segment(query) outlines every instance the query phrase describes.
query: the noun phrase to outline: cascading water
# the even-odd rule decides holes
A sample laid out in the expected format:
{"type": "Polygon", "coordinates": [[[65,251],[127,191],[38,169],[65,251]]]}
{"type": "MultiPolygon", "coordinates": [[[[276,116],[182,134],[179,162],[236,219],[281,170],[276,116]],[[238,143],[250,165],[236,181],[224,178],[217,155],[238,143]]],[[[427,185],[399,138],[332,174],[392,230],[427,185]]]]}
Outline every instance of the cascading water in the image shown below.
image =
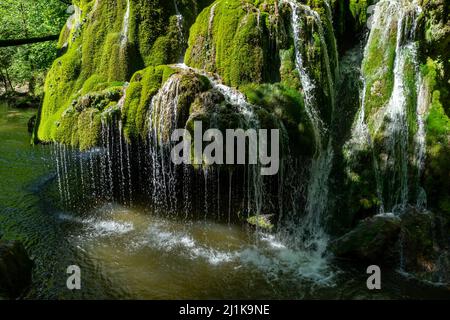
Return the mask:
{"type": "Polygon", "coordinates": [[[323,216],[327,208],[328,202],[328,179],[331,172],[333,154],[331,141],[327,136],[327,129],[325,124],[320,115],[319,107],[316,100],[315,94],[316,84],[308,72],[303,59],[300,44],[301,42],[302,20],[305,16],[313,18],[314,22],[317,27],[322,48],[324,48],[324,53],[328,86],[328,92],[330,97],[331,107],[334,110],[334,82],[326,43],[321,19],[317,12],[306,6],[293,1],[282,1],[289,5],[291,9],[291,20],[295,49],[296,67],[301,79],[305,102],[305,109],[312,125],[315,141],[316,151],[311,166],[305,215],[300,222],[301,226],[297,236],[304,247],[311,248],[320,255],[325,252],[327,241],[327,237],[323,227],[323,216]]]}
{"type": "MultiPolygon", "coordinates": [[[[370,47],[375,40],[387,45],[394,34],[395,38],[395,55],[393,71],[393,89],[387,104],[381,108],[373,116],[366,113],[367,75],[363,73],[363,80],[364,84],[359,113],[352,130],[352,139],[348,142],[353,152],[367,148],[372,148],[374,155],[374,168],[377,185],[377,192],[380,203],[380,213],[393,211],[402,212],[407,206],[410,196],[409,168],[410,150],[409,144],[410,126],[408,121],[407,98],[412,94],[407,91],[405,69],[408,65],[412,64],[416,74],[420,74],[417,68],[417,47],[415,40],[418,16],[421,10],[416,1],[384,0],[377,3],[372,20],[372,26],[364,54],[364,65],[368,58],[370,47]],[[376,136],[384,136],[383,154],[379,154],[373,141],[376,136]],[[369,115],[373,117],[369,125],[366,120],[369,115]]],[[[420,77],[415,78],[418,95],[416,118],[418,128],[415,139],[416,146],[415,156],[418,169],[418,177],[421,174],[425,144],[425,135],[423,118],[426,95],[422,87],[420,77]]]]}
{"type": "Polygon", "coordinates": [[[169,78],[160,90],[151,100],[148,119],[149,133],[149,155],[151,159],[152,175],[152,197],[155,205],[169,212],[174,212],[176,209],[176,203],[177,199],[175,191],[176,179],[175,170],[170,157],[170,148],[171,150],[170,137],[171,133],[177,128],[178,120],[178,103],[180,91],[180,85],[181,79],[180,75],[176,74],[169,78]]]}
{"type": "Polygon", "coordinates": [[[416,184],[417,188],[416,201],[416,207],[420,209],[425,209],[427,206],[427,198],[425,190],[420,186],[420,179],[423,173],[425,163],[426,151],[426,141],[425,118],[427,110],[428,104],[428,92],[427,87],[422,77],[419,78],[417,92],[418,90],[417,105],[416,113],[418,129],[416,135],[414,139],[416,147],[414,157],[415,161],[415,165],[417,168],[417,180],[416,184]]]}
{"type": "MultiPolygon", "coordinates": [[[[213,89],[221,93],[227,103],[236,107],[239,112],[243,117],[241,125],[242,128],[259,130],[260,126],[260,122],[254,111],[255,107],[248,102],[244,94],[237,90],[221,83],[219,79],[203,71],[192,68],[184,64],[177,64],[175,67],[202,75],[208,78],[213,89]]],[[[247,213],[254,215],[261,215],[263,210],[264,181],[260,174],[261,167],[260,164],[248,165],[246,178],[248,197],[248,204],[246,209],[247,213]]],[[[207,176],[207,171],[205,171],[205,176],[207,176]]],[[[208,168],[204,168],[204,170],[208,170],[208,168]]],[[[231,200],[231,192],[229,197],[231,200]]],[[[214,181],[210,181],[211,184],[214,181]]]]}
{"type": "MultiPolygon", "coordinates": [[[[313,126],[316,145],[316,152],[309,171],[309,187],[305,189],[296,173],[289,159],[281,159],[280,167],[284,173],[277,177],[278,185],[272,186],[262,177],[260,164],[243,166],[238,169],[229,170],[204,164],[197,168],[187,165],[177,166],[172,163],[170,153],[173,146],[170,138],[173,131],[178,128],[180,115],[179,102],[183,93],[182,82],[184,76],[193,74],[208,77],[210,84],[210,91],[221,96],[222,103],[239,115],[239,128],[259,130],[261,126],[257,106],[250,104],[243,93],[222,83],[217,76],[191,68],[181,63],[171,67],[179,70],[167,79],[148,105],[147,123],[148,135],[136,144],[129,143],[124,134],[126,123],[122,122],[120,114],[126,100],[126,88],[122,97],[116,105],[102,111],[99,148],[77,154],[77,164],[81,185],[72,189],[94,200],[96,205],[106,202],[108,207],[116,202],[129,206],[140,201],[137,196],[146,196],[157,215],[186,218],[204,216],[206,220],[217,215],[218,219],[231,224],[239,212],[243,217],[274,214],[271,208],[280,210],[279,215],[282,220],[282,208],[286,207],[287,216],[296,215],[302,210],[300,203],[306,202],[304,219],[292,222],[296,225],[296,234],[285,239],[284,226],[279,227],[277,234],[268,236],[264,231],[258,230],[254,236],[255,241],[272,250],[269,254],[257,246],[236,253],[236,259],[263,269],[267,268],[268,274],[275,274],[280,270],[295,271],[301,277],[327,282],[329,273],[328,264],[323,255],[327,241],[327,237],[322,227],[324,215],[327,207],[328,183],[333,155],[327,132],[327,126],[322,118],[316,98],[316,84],[304,66],[299,46],[301,13],[312,18],[320,38],[321,47],[326,48],[323,54],[326,86],[332,109],[334,105],[334,80],[321,19],[318,13],[306,6],[296,5],[292,24],[295,35],[297,69],[301,77],[306,103],[306,110],[313,126]],[[278,198],[269,198],[271,191],[276,191],[278,198]],[[295,189],[296,193],[290,194],[291,189],[295,189]],[[290,197],[286,202],[285,195],[290,197]]],[[[68,181],[64,164],[68,163],[65,157],[59,157],[58,175],[64,202],[76,203],[66,198],[72,195],[66,188],[68,181]]],[[[128,0],[119,43],[124,46],[127,41],[130,5],[128,0]]],[[[183,33],[183,18],[179,10],[177,1],[174,2],[179,32],[183,33]]],[[[209,33],[212,40],[216,3],[210,8],[209,33]]],[[[217,114],[212,112],[209,126],[216,126],[217,114]]],[[[283,132],[283,123],[279,120],[279,126],[283,132]]],[[[214,55],[214,45],[209,52],[214,55]]],[[[58,152],[64,154],[64,150],[60,148],[58,152]]]]}
{"type": "Polygon", "coordinates": [[[130,12],[130,0],[127,0],[127,4],[126,9],[123,20],[122,28],[121,33],[121,45],[122,47],[126,45],[128,41],[129,24],[130,12]]]}

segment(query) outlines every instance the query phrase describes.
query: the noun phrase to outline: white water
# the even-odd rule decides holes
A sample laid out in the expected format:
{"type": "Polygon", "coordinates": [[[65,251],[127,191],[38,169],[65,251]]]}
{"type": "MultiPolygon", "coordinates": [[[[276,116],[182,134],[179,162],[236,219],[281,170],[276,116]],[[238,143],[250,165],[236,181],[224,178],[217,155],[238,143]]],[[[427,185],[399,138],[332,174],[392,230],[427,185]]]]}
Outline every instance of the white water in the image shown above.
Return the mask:
{"type": "Polygon", "coordinates": [[[154,97],[152,98],[149,110],[148,124],[149,128],[149,155],[151,159],[152,169],[152,199],[156,206],[162,208],[168,212],[174,212],[176,205],[176,195],[175,193],[176,179],[172,162],[170,158],[170,135],[177,128],[178,118],[178,105],[181,77],[177,74],[173,74],[166,82],[154,97]]]}
{"type": "MultiPolygon", "coordinates": [[[[378,196],[381,202],[380,213],[387,211],[402,212],[407,205],[410,196],[409,165],[409,129],[406,99],[410,94],[405,85],[405,69],[408,63],[413,63],[417,74],[419,74],[417,63],[417,46],[414,42],[417,24],[417,18],[421,11],[416,1],[392,0],[383,0],[376,5],[372,23],[371,31],[365,51],[365,59],[367,59],[370,45],[376,36],[381,36],[379,41],[387,46],[392,32],[396,32],[396,42],[394,68],[393,72],[394,76],[393,90],[387,105],[379,109],[373,117],[374,135],[380,134],[381,130],[385,138],[383,155],[374,154],[374,167],[376,176],[378,196]],[[384,199],[386,193],[385,187],[389,188],[388,195],[389,199],[384,199]],[[386,177],[385,172],[390,172],[386,177]]],[[[420,177],[425,149],[425,136],[423,116],[419,110],[423,108],[425,96],[420,84],[421,80],[416,80],[418,93],[417,112],[417,123],[418,129],[415,139],[415,161],[418,168],[418,176],[420,177]]],[[[365,119],[366,93],[367,89],[364,84],[361,107],[353,128],[351,143],[356,143],[352,150],[362,149],[373,143],[365,119]]],[[[368,81],[364,77],[364,83],[368,81]]],[[[384,72],[382,69],[377,72],[384,72]]]]}
{"type": "Polygon", "coordinates": [[[419,78],[417,91],[418,91],[416,115],[417,119],[418,129],[414,139],[415,143],[415,164],[417,168],[417,184],[416,207],[422,209],[426,209],[427,205],[427,197],[424,189],[420,185],[420,179],[423,173],[425,163],[426,153],[426,139],[425,120],[429,103],[428,99],[429,95],[428,89],[426,84],[422,77],[419,78]]]}
{"type": "Polygon", "coordinates": [[[145,257],[151,253],[162,259],[167,259],[168,266],[161,272],[167,272],[167,268],[175,268],[180,262],[187,267],[198,262],[207,263],[201,268],[213,268],[209,271],[216,273],[225,268],[230,268],[235,273],[243,272],[248,275],[248,270],[258,273],[268,280],[275,281],[281,276],[298,280],[302,279],[315,281],[323,285],[332,285],[333,274],[328,268],[321,257],[293,250],[273,235],[257,232],[251,235],[238,227],[208,221],[190,222],[165,219],[114,204],[108,204],[90,212],[89,216],[85,217],[64,213],[59,214],[58,218],[63,223],[77,224],[81,226],[81,232],[75,234],[73,239],[79,247],[96,257],[101,257],[104,264],[112,263],[111,268],[123,268],[137,271],[142,269],[148,272],[158,272],[151,269],[152,261],[145,257]],[[117,259],[133,259],[136,264],[131,267],[128,263],[116,264],[117,259]],[[257,237],[257,245],[254,244],[253,237],[257,237]],[[142,261],[137,263],[140,257],[142,261]]]}
{"type": "Polygon", "coordinates": [[[127,0],[127,5],[123,20],[121,35],[121,46],[123,47],[127,44],[128,40],[129,27],[130,11],[130,0],[127,0]]]}
{"type": "Polygon", "coordinates": [[[324,32],[321,19],[317,12],[306,6],[293,1],[284,0],[283,3],[287,3],[291,8],[291,22],[294,40],[296,60],[296,66],[299,73],[302,85],[305,102],[305,108],[312,125],[315,138],[316,152],[311,166],[308,190],[307,201],[305,208],[305,217],[300,221],[301,227],[297,236],[304,247],[308,248],[320,255],[324,254],[326,249],[328,238],[323,228],[323,219],[328,207],[328,181],[332,166],[333,153],[330,139],[327,140],[327,131],[325,123],[322,121],[315,96],[316,85],[308,73],[300,48],[302,19],[306,17],[312,17],[318,28],[318,32],[320,37],[326,63],[326,69],[329,88],[328,86],[331,103],[331,107],[334,111],[334,84],[327,47],[324,38],[324,32]]]}
{"type": "MultiPolygon", "coordinates": [[[[180,43],[184,47],[187,43],[184,30],[184,18],[180,11],[179,10],[178,4],[178,0],[174,0],[174,5],[176,13],[177,27],[179,31],[180,43]]],[[[179,61],[181,64],[184,60],[184,53],[183,51],[180,55],[179,60],[179,61]]]]}

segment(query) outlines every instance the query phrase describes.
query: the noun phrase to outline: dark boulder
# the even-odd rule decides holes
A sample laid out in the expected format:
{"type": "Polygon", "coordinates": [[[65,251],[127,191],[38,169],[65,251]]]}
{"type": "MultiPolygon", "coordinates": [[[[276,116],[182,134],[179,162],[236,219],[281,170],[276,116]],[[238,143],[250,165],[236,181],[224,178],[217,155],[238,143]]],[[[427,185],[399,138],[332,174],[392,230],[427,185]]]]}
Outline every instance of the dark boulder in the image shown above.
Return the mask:
{"type": "Polygon", "coordinates": [[[0,299],[15,299],[21,296],[30,285],[31,282],[33,263],[30,259],[22,243],[18,241],[12,241],[0,240],[0,299]]]}
{"type": "Polygon", "coordinates": [[[426,211],[421,211],[411,208],[399,215],[383,214],[362,220],[355,228],[341,237],[331,242],[330,249],[337,258],[345,258],[357,261],[398,268],[420,280],[443,284],[450,284],[450,240],[448,236],[448,224],[445,217],[426,211]]]}
{"type": "Polygon", "coordinates": [[[448,233],[445,222],[442,217],[431,212],[421,212],[412,209],[402,215],[401,233],[399,239],[400,263],[403,270],[409,273],[414,274],[417,278],[433,282],[450,284],[450,263],[449,242],[448,233]]]}
{"type": "Polygon", "coordinates": [[[391,263],[392,257],[390,253],[395,246],[399,235],[401,224],[401,219],[392,215],[378,215],[362,221],[351,231],[331,243],[330,248],[336,257],[340,257],[383,264],[391,263]]]}

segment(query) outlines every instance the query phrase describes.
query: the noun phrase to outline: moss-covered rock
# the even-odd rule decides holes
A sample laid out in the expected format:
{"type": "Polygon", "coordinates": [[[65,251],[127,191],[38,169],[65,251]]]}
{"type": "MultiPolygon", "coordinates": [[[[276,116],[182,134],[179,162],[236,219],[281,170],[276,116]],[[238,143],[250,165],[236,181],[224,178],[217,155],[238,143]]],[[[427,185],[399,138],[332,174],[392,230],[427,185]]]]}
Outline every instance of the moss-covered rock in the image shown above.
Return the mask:
{"type": "Polygon", "coordinates": [[[181,55],[187,44],[181,39],[194,21],[195,13],[200,11],[210,1],[181,1],[177,2],[158,0],[104,0],[80,0],[75,2],[75,13],[69,20],[61,34],[59,46],[65,52],[54,63],[48,75],[45,86],[45,96],[38,120],[39,127],[34,138],[45,142],[56,141],[63,136],[66,144],[70,133],[57,133],[58,124],[66,120],[61,119],[62,115],[70,112],[72,101],[82,95],[102,90],[114,83],[130,81],[131,76],[137,71],[145,67],[178,62],[181,55]],[[187,18],[180,22],[177,12],[185,13],[187,18]]]}
{"type": "MultiPolygon", "coordinates": [[[[310,120],[305,110],[304,103],[304,98],[299,90],[289,87],[282,83],[275,84],[268,84],[258,85],[254,84],[243,87],[242,90],[246,95],[250,103],[261,107],[273,118],[280,119],[286,129],[292,154],[299,154],[312,156],[315,150],[314,137],[310,120]]],[[[263,120],[262,128],[270,128],[275,127],[263,120]]],[[[264,114],[261,111],[260,118],[264,118],[264,114]]]]}
{"type": "Polygon", "coordinates": [[[216,1],[208,8],[201,12],[191,30],[188,49],[185,57],[186,63],[190,66],[219,74],[226,84],[237,87],[242,84],[269,82],[279,79],[279,61],[276,49],[275,27],[276,23],[275,5],[273,0],[253,1],[231,0],[227,1],[216,1]]]}
{"type": "Polygon", "coordinates": [[[433,93],[430,98],[430,104],[429,111],[426,120],[427,134],[426,138],[427,150],[427,156],[424,177],[425,188],[430,202],[437,211],[444,212],[450,219],[450,194],[448,190],[450,190],[450,120],[448,115],[445,110],[445,106],[449,107],[448,101],[442,100],[439,82],[439,78],[445,75],[442,65],[435,61],[429,58],[426,64],[422,66],[422,72],[425,78],[425,82],[429,91],[433,93]]]}
{"type": "Polygon", "coordinates": [[[146,123],[146,119],[152,98],[172,74],[176,72],[174,69],[167,66],[163,66],[153,67],[151,66],[143,70],[136,72],[133,76],[129,85],[126,90],[126,97],[122,112],[122,119],[124,123],[124,135],[130,140],[139,136],[146,137],[147,132],[146,123]]]}

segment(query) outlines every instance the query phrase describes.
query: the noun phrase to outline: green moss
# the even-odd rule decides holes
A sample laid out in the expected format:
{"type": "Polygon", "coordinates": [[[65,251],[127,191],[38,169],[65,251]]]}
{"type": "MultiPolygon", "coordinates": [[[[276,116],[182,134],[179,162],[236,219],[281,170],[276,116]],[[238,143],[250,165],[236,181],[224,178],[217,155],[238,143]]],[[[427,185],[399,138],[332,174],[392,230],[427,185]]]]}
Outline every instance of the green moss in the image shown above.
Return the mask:
{"type": "Polygon", "coordinates": [[[366,57],[363,62],[363,70],[366,80],[366,99],[365,103],[366,113],[369,116],[385,105],[389,101],[393,88],[394,80],[394,76],[393,72],[395,59],[396,47],[396,32],[388,32],[385,37],[385,30],[376,29],[372,31],[369,41],[366,57]]]}
{"type": "Polygon", "coordinates": [[[242,84],[269,82],[279,78],[279,57],[273,56],[270,47],[275,41],[271,35],[269,21],[274,8],[273,3],[265,1],[266,5],[258,7],[258,2],[234,0],[227,1],[215,1],[213,5],[203,10],[192,27],[189,39],[189,45],[185,58],[187,64],[193,67],[204,69],[210,72],[218,73],[223,79],[226,84],[237,87],[242,84]]]}
{"type": "Polygon", "coordinates": [[[417,88],[417,84],[419,80],[418,75],[420,71],[417,67],[414,58],[413,53],[409,52],[406,58],[405,64],[403,72],[403,80],[405,93],[405,97],[406,111],[408,127],[409,131],[410,143],[414,143],[413,138],[417,131],[417,101],[418,95],[417,88]]]}
{"type": "Polygon", "coordinates": [[[350,0],[349,4],[349,8],[352,15],[361,27],[363,25],[367,22],[367,9],[370,4],[373,1],[367,0],[350,0]]]}
{"type": "Polygon", "coordinates": [[[147,131],[145,127],[146,121],[146,117],[148,113],[148,108],[150,107],[151,99],[172,74],[176,72],[175,70],[167,66],[159,66],[157,67],[149,67],[134,74],[130,83],[126,91],[126,97],[122,112],[122,119],[124,126],[124,133],[126,138],[130,140],[139,136],[145,137],[147,135],[147,131]]]}
{"type": "MultiPolygon", "coordinates": [[[[129,81],[134,72],[148,65],[156,65],[178,62],[181,53],[186,44],[179,40],[180,34],[176,18],[174,2],[162,0],[130,0],[130,10],[129,31],[127,35],[122,35],[124,17],[127,6],[127,0],[81,0],[74,2],[82,11],[78,27],[68,30],[65,26],[61,33],[60,47],[67,43],[66,51],[64,55],[57,59],[50,70],[46,81],[44,102],[41,108],[36,139],[43,141],[53,141],[64,135],[56,134],[58,125],[64,112],[71,106],[72,101],[92,93],[96,93],[113,86],[122,86],[124,82],[129,81]]],[[[184,12],[195,12],[212,2],[207,0],[198,2],[191,0],[179,2],[179,9],[184,12]]],[[[193,22],[193,13],[185,22],[185,31],[193,22]]],[[[132,118],[137,120],[140,128],[142,120],[137,115],[132,118]]],[[[145,99],[138,104],[141,106],[148,101],[145,99]]],[[[167,75],[164,71],[162,80],[167,79],[167,75]]],[[[153,87],[145,85],[144,91],[153,87]]],[[[143,96],[148,96],[148,92],[143,92],[143,96]]],[[[142,111],[131,108],[133,112],[142,111]]],[[[129,130],[134,126],[130,125],[129,130]]]]}
{"type": "Polygon", "coordinates": [[[247,222],[251,225],[261,229],[269,231],[273,230],[274,226],[271,222],[269,217],[265,215],[259,215],[255,216],[252,216],[247,219],[247,222]]]}
{"type": "Polygon", "coordinates": [[[280,72],[281,82],[286,85],[299,91],[301,87],[301,83],[298,71],[297,72],[295,61],[295,50],[292,45],[291,48],[284,50],[280,50],[280,57],[281,61],[280,72]]]}
{"type": "Polygon", "coordinates": [[[81,56],[77,50],[72,50],[63,56],[57,59],[54,63],[50,71],[45,84],[45,96],[41,112],[38,136],[39,140],[49,141],[55,138],[53,134],[56,127],[56,122],[69,104],[70,95],[72,94],[74,85],[81,69],[81,56]]]}
{"type": "MultiPolygon", "coordinates": [[[[242,91],[246,94],[248,101],[254,105],[264,108],[270,116],[266,121],[262,121],[261,126],[266,129],[277,128],[274,118],[282,121],[287,132],[293,153],[299,153],[303,155],[312,155],[314,148],[314,136],[312,130],[311,124],[304,108],[304,104],[303,97],[298,90],[287,86],[281,83],[275,84],[267,84],[259,85],[253,84],[242,87],[242,91]]],[[[264,120],[265,116],[259,112],[260,116],[264,120]]]]}
{"type": "Polygon", "coordinates": [[[445,110],[445,106],[442,99],[439,85],[440,83],[439,78],[443,72],[441,64],[428,57],[427,63],[422,66],[421,71],[428,87],[429,91],[432,92],[431,103],[426,121],[426,129],[427,157],[424,181],[429,203],[432,203],[434,208],[443,213],[450,219],[450,195],[448,191],[450,188],[450,181],[449,177],[450,167],[450,120],[445,110]]]}

